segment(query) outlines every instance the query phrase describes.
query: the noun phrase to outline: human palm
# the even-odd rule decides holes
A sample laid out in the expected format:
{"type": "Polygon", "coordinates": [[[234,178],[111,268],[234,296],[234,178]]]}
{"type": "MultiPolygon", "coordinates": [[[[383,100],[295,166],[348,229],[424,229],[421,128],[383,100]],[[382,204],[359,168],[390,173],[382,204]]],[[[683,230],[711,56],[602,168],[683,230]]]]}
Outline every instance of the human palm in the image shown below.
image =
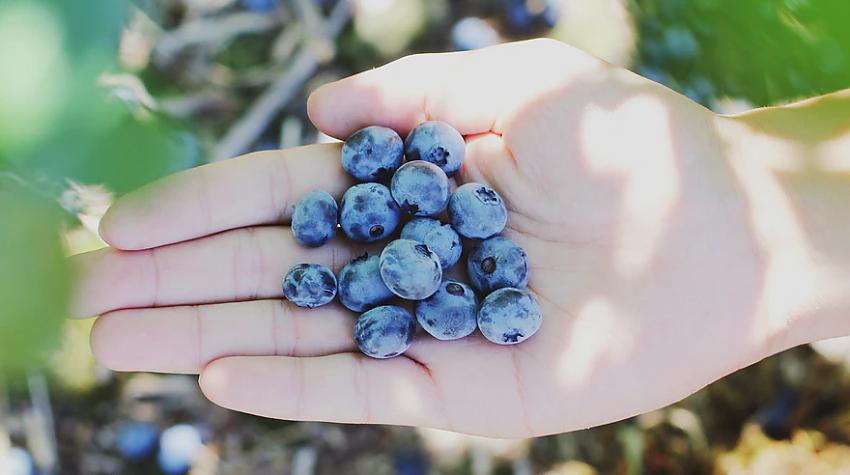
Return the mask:
{"type": "Polygon", "coordinates": [[[102,314],[92,331],[92,349],[103,364],[117,370],[201,373],[200,387],[213,402],[232,409],[282,419],[415,425],[500,437],[531,436],[588,427],[624,418],[674,402],[713,380],[773,352],[761,314],[764,259],[733,167],[726,159],[712,113],[661,86],[553,41],[529,41],[465,53],[414,56],[324,87],[310,98],[310,116],[320,129],[342,139],[358,128],[372,124],[389,125],[404,134],[422,120],[445,120],[460,130],[467,138],[467,158],[457,180],[486,182],[502,194],[511,212],[505,234],[527,249],[531,275],[528,288],[538,298],[544,313],[543,327],[533,338],[517,346],[494,346],[478,334],[448,343],[420,335],[404,356],[378,361],[358,354],[351,335],[355,317],[338,304],[305,311],[280,299],[280,278],[297,262],[317,262],[338,269],[355,256],[370,249],[339,236],[321,249],[298,247],[286,225],[297,197],[315,188],[340,196],[351,182],[340,169],[337,143],[258,153],[177,174],[120,199],[102,221],[101,234],[112,247],[74,258],[84,270],[79,284],[77,314],[102,314]]]}

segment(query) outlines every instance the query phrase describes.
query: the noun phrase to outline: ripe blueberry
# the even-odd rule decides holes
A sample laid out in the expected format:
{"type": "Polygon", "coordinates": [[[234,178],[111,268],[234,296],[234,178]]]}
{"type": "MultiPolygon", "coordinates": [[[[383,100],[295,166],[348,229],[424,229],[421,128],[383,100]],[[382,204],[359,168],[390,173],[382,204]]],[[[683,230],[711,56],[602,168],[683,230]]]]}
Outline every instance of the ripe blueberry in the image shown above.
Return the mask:
{"type": "Polygon", "coordinates": [[[446,279],[441,284],[438,290],[431,296],[415,303],[414,311],[417,321],[428,333],[440,340],[452,340],[464,337],[472,333],[476,328],[478,302],[474,292],[469,286],[456,280],[446,279]]]}
{"type": "Polygon", "coordinates": [[[449,200],[448,211],[451,223],[457,232],[465,237],[477,239],[485,239],[497,234],[503,230],[507,222],[507,209],[500,195],[490,187],[479,183],[467,183],[457,188],[449,200]]]}
{"type": "Polygon", "coordinates": [[[512,241],[502,236],[494,236],[483,241],[470,253],[467,259],[467,268],[470,281],[473,286],[484,295],[500,288],[509,287],[523,289],[528,283],[528,267],[527,256],[524,250],[512,241]]]}
{"type": "Polygon", "coordinates": [[[186,473],[197,458],[203,446],[201,435],[195,427],[187,424],[179,424],[169,428],[162,432],[159,443],[159,450],[157,458],[160,469],[167,474],[174,475],[186,473]]]}
{"type": "Polygon", "coordinates": [[[283,293],[286,298],[299,307],[314,308],[329,303],[336,296],[337,288],[337,280],[333,273],[326,267],[316,264],[298,264],[290,269],[283,280],[283,293]]]}
{"type": "Polygon", "coordinates": [[[404,212],[416,216],[432,216],[445,210],[448,203],[450,192],[449,182],[445,173],[437,165],[419,160],[409,162],[400,167],[393,176],[391,182],[391,188],[392,196],[404,212]]]}
{"type": "Polygon", "coordinates": [[[442,276],[442,270],[438,256],[424,244],[415,241],[404,239],[398,239],[389,243],[381,253],[379,265],[381,277],[389,289],[397,296],[411,300],[421,300],[431,295],[439,288],[442,276]]]}
{"type": "Polygon", "coordinates": [[[415,320],[407,310],[397,306],[388,305],[375,308],[364,313],[357,319],[354,329],[354,339],[359,349],[368,356],[375,358],[388,358],[399,355],[408,349],[414,337],[416,329],[415,320]]]}
{"type": "Polygon", "coordinates": [[[379,256],[371,256],[364,254],[348,263],[340,270],[338,280],[338,292],[341,303],[350,310],[361,312],[368,310],[389,301],[394,295],[383,281],[380,274],[379,265],[380,260],[379,256]]]}
{"type": "Polygon", "coordinates": [[[401,138],[394,130],[380,126],[370,126],[359,130],[350,136],[342,147],[341,158],[343,169],[360,182],[383,181],[391,177],[401,164],[403,158],[404,146],[401,138]]]}
{"type": "Polygon", "coordinates": [[[335,235],[337,226],[338,207],[336,202],[331,195],[323,191],[313,191],[303,196],[297,203],[292,216],[291,227],[294,236],[299,243],[309,247],[317,247],[324,244],[335,235]]]}
{"type": "Polygon", "coordinates": [[[400,216],[400,211],[389,190],[386,186],[376,183],[361,183],[353,186],[347,190],[342,199],[340,209],[340,223],[343,230],[350,239],[360,242],[374,242],[388,237],[399,224],[400,216]]]}
{"type": "Polygon", "coordinates": [[[404,225],[400,234],[401,238],[417,241],[424,244],[439,257],[442,269],[445,270],[453,266],[460,259],[462,248],[460,237],[450,225],[431,218],[416,218],[404,225]]]}
{"type": "Polygon", "coordinates": [[[465,143],[461,134],[447,123],[438,121],[428,121],[418,125],[409,133],[405,141],[405,152],[408,160],[423,160],[437,165],[449,176],[454,175],[462,165],[465,153],[465,143]]]}
{"type": "Polygon", "coordinates": [[[484,336],[492,342],[503,345],[518,344],[534,335],[539,329],[542,323],[542,314],[539,304],[530,294],[525,291],[513,288],[502,288],[488,295],[483,301],[478,311],[478,326],[484,336]]]}
{"type": "Polygon", "coordinates": [[[117,434],[116,447],[119,453],[128,460],[135,461],[141,460],[153,453],[157,446],[159,432],[156,426],[149,423],[141,422],[129,422],[121,427],[117,434]]]}

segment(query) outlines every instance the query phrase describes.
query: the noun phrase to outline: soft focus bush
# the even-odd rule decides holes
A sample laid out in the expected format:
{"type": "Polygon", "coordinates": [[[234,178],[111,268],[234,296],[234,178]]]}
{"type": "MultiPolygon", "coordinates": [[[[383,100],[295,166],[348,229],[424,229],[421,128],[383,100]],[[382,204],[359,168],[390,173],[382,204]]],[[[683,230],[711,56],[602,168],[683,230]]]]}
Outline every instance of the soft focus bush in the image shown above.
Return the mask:
{"type": "Polygon", "coordinates": [[[165,129],[153,113],[136,113],[97,84],[99,75],[114,68],[118,42],[130,6],[126,0],[8,0],[0,4],[0,64],[7,65],[0,76],[0,178],[0,297],[0,367],[10,370],[37,364],[47,344],[55,342],[62,319],[66,317],[71,273],[63,257],[59,238],[66,223],[73,222],[74,216],[60,209],[58,198],[71,182],[104,184],[117,193],[129,190],[180,167],[182,148],[172,129],[165,129]]]}

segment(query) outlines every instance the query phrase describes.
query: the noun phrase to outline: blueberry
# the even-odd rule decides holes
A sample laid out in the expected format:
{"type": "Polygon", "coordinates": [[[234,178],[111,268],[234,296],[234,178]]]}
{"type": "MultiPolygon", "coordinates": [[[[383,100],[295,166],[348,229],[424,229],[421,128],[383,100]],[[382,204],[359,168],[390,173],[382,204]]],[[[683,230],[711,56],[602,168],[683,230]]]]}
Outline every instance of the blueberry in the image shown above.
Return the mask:
{"type": "Polygon", "coordinates": [[[375,358],[388,358],[399,355],[408,349],[414,337],[416,329],[415,320],[407,310],[397,306],[388,305],[375,308],[364,313],[357,319],[354,329],[354,339],[359,349],[368,356],[375,358]]]}
{"type": "Polygon", "coordinates": [[[513,288],[502,288],[491,293],[483,301],[478,311],[478,326],[485,337],[492,342],[503,345],[510,345],[520,343],[535,334],[539,329],[542,323],[542,313],[538,302],[526,291],[513,288]]]}
{"type": "Polygon", "coordinates": [[[337,290],[337,280],[333,273],[326,267],[316,264],[298,264],[290,269],[283,280],[283,293],[286,298],[299,307],[314,308],[329,303],[335,297],[337,290]]]}
{"type": "Polygon", "coordinates": [[[14,446],[4,450],[5,453],[0,454],[0,468],[6,469],[2,472],[6,475],[32,475],[36,474],[36,468],[32,457],[26,449],[14,446]]]}
{"type": "Polygon", "coordinates": [[[696,57],[700,54],[701,47],[695,36],[688,28],[680,26],[674,26],[664,31],[663,37],[666,49],[672,59],[683,60],[696,57]]]}
{"type": "Polygon", "coordinates": [[[135,461],[143,459],[154,452],[156,448],[159,434],[157,428],[151,424],[140,422],[131,422],[121,427],[117,434],[116,447],[119,453],[128,460],[135,461]]]}
{"type": "Polygon", "coordinates": [[[358,312],[362,312],[383,304],[395,296],[383,281],[380,274],[379,265],[380,260],[379,256],[371,256],[364,254],[350,262],[340,270],[338,280],[338,292],[341,303],[349,309],[358,312]]]}
{"type": "Polygon", "coordinates": [[[524,0],[516,0],[508,2],[508,7],[507,16],[510,26],[519,30],[526,30],[530,28],[534,20],[533,14],[528,10],[524,0]]]}
{"type": "Polygon", "coordinates": [[[331,195],[323,191],[313,191],[303,196],[297,203],[292,216],[291,229],[297,241],[306,246],[317,247],[324,244],[335,235],[337,226],[338,207],[336,202],[331,195]]]}
{"type": "Polygon", "coordinates": [[[167,429],[160,435],[160,448],[157,459],[161,470],[167,474],[172,475],[183,474],[189,470],[199,454],[203,445],[200,434],[193,426],[186,424],[178,424],[167,429]]]}
{"type": "Polygon", "coordinates": [[[370,126],[359,130],[350,136],[343,146],[341,153],[342,168],[360,182],[383,181],[391,177],[401,164],[403,159],[404,147],[403,141],[395,131],[389,128],[380,126],[370,126]]]}
{"type": "Polygon", "coordinates": [[[415,303],[415,316],[420,325],[430,334],[440,340],[452,340],[464,337],[472,333],[477,325],[477,313],[478,301],[473,290],[465,284],[451,279],[445,279],[437,291],[431,296],[415,303]]]}
{"type": "Polygon", "coordinates": [[[438,256],[424,244],[409,239],[398,239],[389,243],[381,253],[379,265],[381,277],[389,289],[397,296],[411,300],[421,300],[431,295],[439,288],[442,276],[442,270],[438,256]]]}
{"type": "Polygon", "coordinates": [[[419,160],[405,163],[393,176],[391,183],[391,192],[394,199],[405,213],[417,216],[432,216],[445,210],[448,203],[450,192],[448,177],[438,166],[428,162],[419,160]]]}
{"type": "Polygon", "coordinates": [[[404,143],[406,157],[410,160],[423,160],[439,166],[447,176],[453,176],[460,168],[463,162],[465,154],[465,143],[462,135],[450,125],[444,122],[434,121],[428,121],[418,125],[409,133],[404,143]]]}
{"type": "Polygon", "coordinates": [[[457,22],[452,28],[450,36],[455,49],[462,50],[470,50],[477,49],[497,44],[501,41],[499,35],[496,31],[488,22],[480,18],[474,17],[465,17],[457,22]]]}
{"type": "Polygon", "coordinates": [[[365,183],[352,186],[347,190],[342,199],[340,209],[340,223],[343,230],[350,239],[360,242],[374,242],[388,237],[399,224],[400,216],[400,211],[389,190],[386,186],[376,183],[365,183]]]}
{"type": "Polygon", "coordinates": [[[502,236],[495,236],[481,242],[469,255],[467,259],[467,268],[470,282],[476,289],[484,294],[488,294],[493,291],[503,287],[524,288],[528,283],[528,267],[527,256],[524,250],[512,241],[502,236]]]}
{"type": "Polygon", "coordinates": [[[400,235],[401,239],[409,239],[423,243],[439,257],[442,269],[445,270],[453,266],[460,258],[462,251],[462,247],[460,237],[450,224],[443,223],[438,220],[430,218],[416,218],[407,223],[402,229],[400,235]]]}
{"type": "Polygon", "coordinates": [[[461,186],[452,194],[448,206],[448,211],[451,222],[457,232],[465,237],[477,239],[485,239],[497,234],[503,230],[507,222],[507,209],[500,195],[490,187],[479,183],[468,183],[461,186]]]}
{"type": "Polygon", "coordinates": [[[256,13],[266,13],[270,12],[274,10],[278,7],[278,0],[242,0],[242,5],[247,9],[256,13]]]}

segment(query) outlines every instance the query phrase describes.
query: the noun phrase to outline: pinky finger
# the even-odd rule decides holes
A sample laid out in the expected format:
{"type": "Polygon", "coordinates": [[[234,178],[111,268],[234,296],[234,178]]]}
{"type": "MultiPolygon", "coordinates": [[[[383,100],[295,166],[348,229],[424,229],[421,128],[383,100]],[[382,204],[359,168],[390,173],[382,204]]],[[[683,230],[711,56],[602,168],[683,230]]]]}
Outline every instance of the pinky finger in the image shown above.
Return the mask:
{"type": "Polygon", "coordinates": [[[280,356],[241,356],[222,358],[211,363],[201,372],[200,385],[206,397],[214,403],[230,409],[276,419],[346,423],[387,424],[447,428],[443,411],[439,408],[437,389],[427,370],[409,358],[401,357],[382,361],[370,359],[354,353],[343,353],[327,356],[303,358],[280,356]]]}

